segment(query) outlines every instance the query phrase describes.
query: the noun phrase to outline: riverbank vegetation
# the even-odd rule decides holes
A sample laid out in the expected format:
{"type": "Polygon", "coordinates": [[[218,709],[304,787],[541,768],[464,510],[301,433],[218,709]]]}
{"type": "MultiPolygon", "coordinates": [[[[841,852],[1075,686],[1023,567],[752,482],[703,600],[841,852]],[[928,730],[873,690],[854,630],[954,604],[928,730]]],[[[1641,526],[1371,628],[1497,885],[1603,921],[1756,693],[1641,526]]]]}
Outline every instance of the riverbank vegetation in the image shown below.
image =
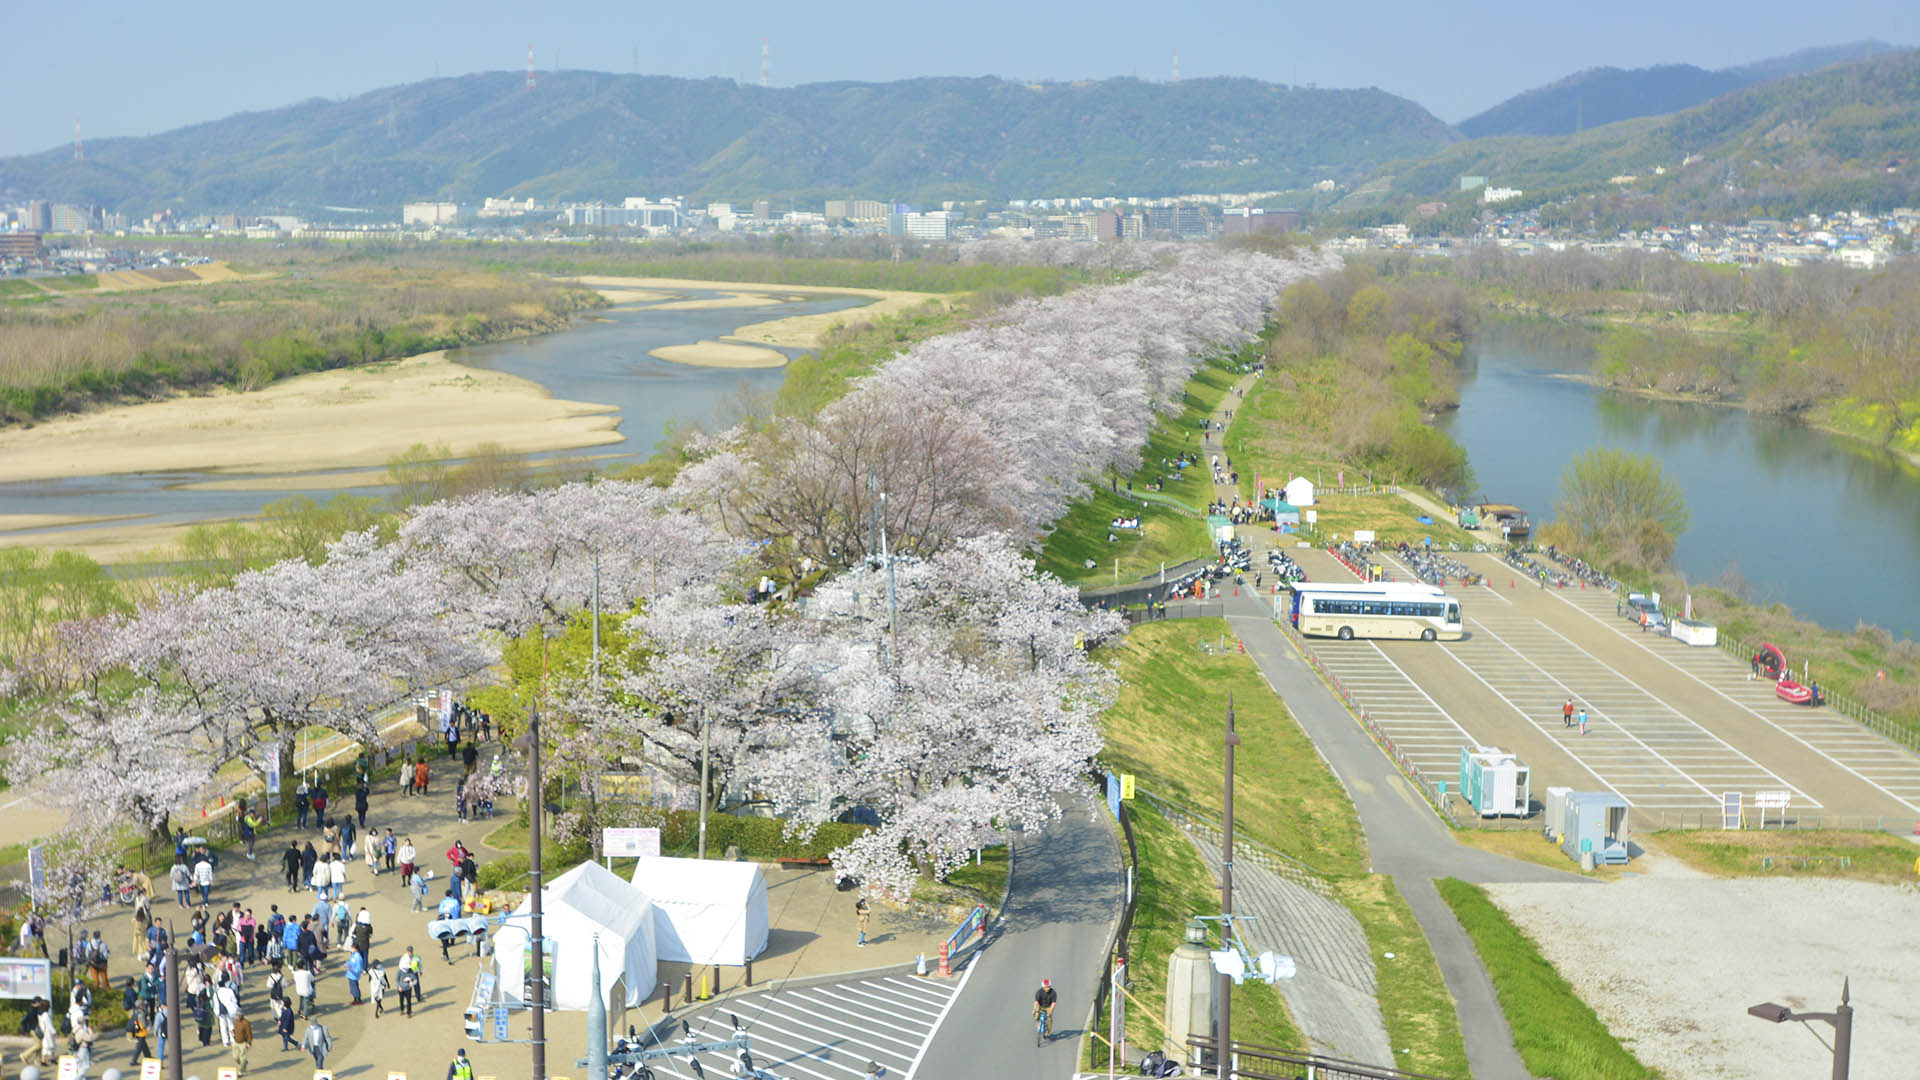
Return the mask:
{"type": "Polygon", "coordinates": [[[1667,566],[1689,519],[1683,495],[1653,456],[1598,446],[1575,457],[1562,474],[1554,521],[1542,533],[1547,541],[1580,553],[1601,565],[1656,569],[1667,566]]]}
{"type": "Polygon", "coordinates": [[[1268,371],[1237,410],[1224,443],[1239,472],[1242,493],[1252,494],[1255,477],[1278,483],[1293,475],[1348,473],[1348,483],[1398,481],[1458,491],[1471,487],[1472,476],[1464,451],[1430,423],[1434,416],[1458,404],[1456,364],[1475,321],[1472,308],[1459,285],[1438,275],[1407,268],[1354,264],[1338,273],[1296,283],[1283,292],[1266,356],[1268,371]]]}
{"type": "Polygon", "coordinates": [[[39,304],[0,303],[0,424],[30,422],[100,404],[226,389],[249,390],[292,375],[369,363],[418,353],[563,328],[571,311],[604,303],[597,294],[532,276],[432,268],[321,264],[240,281],[206,283],[195,287],[69,296],[39,304]]]}
{"type": "Polygon", "coordinates": [[[1603,258],[1579,251],[1519,258],[1489,247],[1459,261],[1453,272],[1489,305],[1502,310],[1538,314],[1588,325],[1598,334],[1593,377],[1614,389],[1732,403],[1871,442],[1910,456],[1920,456],[1920,266],[1906,259],[1869,272],[1823,263],[1791,268],[1768,265],[1745,268],[1690,262],[1664,255],[1628,254],[1603,258]]]}
{"type": "MultiPolygon", "coordinates": [[[[1423,1075],[1466,1076],[1468,1071],[1458,1019],[1424,933],[1388,876],[1369,873],[1366,840],[1348,794],[1251,659],[1236,649],[1230,625],[1222,618],[1151,623],[1135,627],[1125,638],[1095,654],[1119,674],[1120,696],[1102,717],[1104,767],[1137,776],[1137,788],[1217,819],[1222,812],[1223,745],[1219,737],[1231,699],[1241,740],[1235,762],[1241,777],[1258,777],[1236,789],[1236,832],[1312,869],[1357,918],[1375,958],[1377,995],[1389,1040],[1394,1047],[1409,1049],[1395,1064],[1423,1075]]],[[[1218,911],[1218,887],[1187,835],[1168,825],[1144,798],[1135,798],[1135,829],[1144,838],[1163,828],[1174,842],[1166,854],[1141,840],[1143,905],[1135,917],[1134,962],[1142,972],[1161,971],[1187,917],[1218,911]],[[1146,881],[1161,876],[1193,881],[1182,909],[1157,911],[1150,920],[1144,901],[1146,881]]],[[[1262,1041],[1245,1029],[1236,1027],[1248,1041],[1262,1041]]]]}

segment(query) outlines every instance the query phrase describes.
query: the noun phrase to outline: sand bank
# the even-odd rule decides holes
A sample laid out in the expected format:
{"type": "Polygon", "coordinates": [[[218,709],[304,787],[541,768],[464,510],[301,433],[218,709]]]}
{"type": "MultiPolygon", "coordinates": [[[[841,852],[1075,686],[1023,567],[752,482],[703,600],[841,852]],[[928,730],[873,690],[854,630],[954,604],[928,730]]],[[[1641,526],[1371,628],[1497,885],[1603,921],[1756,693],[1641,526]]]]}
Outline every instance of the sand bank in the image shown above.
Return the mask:
{"type": "Polygon", "coordinates": [[[383,467],[338,472],[316,473],[299,472],[280,475],[239,476],[226,479],[200,481],[169,485],[167,490],[206,491],[254,491],[259,492],[337,490],[383,485],[390,481],[383,467]]]}
{"type": "Polygon", "coordinates": [[[554,399],[538,384],[502,373],[458,366],[437,352],[400,361],[296,377],[247,393],[222,392],[112,408],[0,433],[0,482],[135,472],[202,471],[285,474],[299,471],[378,467],[416,443],[448,443],[457,455],[488,441],[515,453],[575,449],[619,441],[612,406],[554,399]]]}
{"type": "Polygon", "coordinates": [[[144,516],[140,515],[76,515],[29,513],[0,514],[0,534],[23,530],[57,528],[62,526],[121,521],[144,516]]]}
{"type": "Polygon", "coordinates": [[[665,361],[695,366],[722,368],[777,368],[787,364],[787,356],[777,351],[759,346],[710,340],[703,340],[694,344],[666,346],[652,350],[649,355],[665,361]]]}
{"type": "MultiPolygon", "coordinates": [[[[677,291],[692,290],[720,291],[736,296],[756,296],[766,303],[804,300],[828,296],[848,296],[868,299],[867,305],[836,312],[756,322],[736,329],[729,337],[744,342],[791,348],[814,348],[828,327],[853,320],[879,318],[915,308],[930,301],[946,303],[947,297],[942,294],[847,287],[807,286],[780,284],[776,287],[754,283],[639,277],[588,276],[570,279],[600,291],[616,303],[618,295],[633,290],[677,291]]],[[[710,303],[698,299],[658,306],[662,309],[684,306],[730,307],[743,305],[730,301],[710,303]]]]}
{"type": "Polygon", "coordinates": [[[652,305],[651,310],[699,310],[774,306],[786,302],[780,298],[763,294],[743,292],[729,292],[719,296],[703,298],[683,299],[652,305]]]}

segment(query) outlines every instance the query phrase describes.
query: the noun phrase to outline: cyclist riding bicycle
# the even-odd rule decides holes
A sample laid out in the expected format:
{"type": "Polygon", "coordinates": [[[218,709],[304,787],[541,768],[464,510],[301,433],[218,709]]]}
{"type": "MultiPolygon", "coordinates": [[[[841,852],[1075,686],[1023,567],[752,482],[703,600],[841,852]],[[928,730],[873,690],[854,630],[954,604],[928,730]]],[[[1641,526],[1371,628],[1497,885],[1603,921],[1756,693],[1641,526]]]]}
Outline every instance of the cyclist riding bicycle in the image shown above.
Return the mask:
{"type": "Polygon", "coordinates": [[[1050,979],[1043,979],[1034,999],[1033,1015],[1036,1022],[1037,1038],[1045,1038],[1050,1031],[1051,1016],[1057,1002],[1057,994],[1051,985],[1050,979]]]}

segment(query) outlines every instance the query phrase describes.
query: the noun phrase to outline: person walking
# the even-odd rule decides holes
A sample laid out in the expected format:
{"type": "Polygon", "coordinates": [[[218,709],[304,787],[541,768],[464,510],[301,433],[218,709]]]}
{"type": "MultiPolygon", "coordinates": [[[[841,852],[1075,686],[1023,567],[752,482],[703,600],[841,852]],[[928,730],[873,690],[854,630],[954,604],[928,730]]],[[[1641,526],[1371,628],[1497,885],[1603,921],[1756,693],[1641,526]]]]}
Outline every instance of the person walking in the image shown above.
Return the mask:
{"type": "Polygon", "coordinates": [[[240,1012],[238,995],[234,985],[222,974],[219,986],[214,990],[213,999],[215,1017],[219,1026],[222,1045],[232,1046],[234,1038],[234,1026],[240,1012]]]}
{"type": "Polygon", "coordinates": [[[312,886],[318,900],[324,901],[328,899],[331,886],[331,877],[329,861],[317,858],[313,865],[310,877],[312,886]]]}
{"type": "Polygon", "coordinates": [[[390,872],[395,871],[398,842],[393,833],[392,828],[388,826],[382,839],[382,850],[385,869],[390,872]]]}
{"type": "Polygon", "coordinates": [[[1586,708],[1583,705],[1578,712],[1578,722],[1580,733],[1584,736],[1588,731],[1588,717],[1586,708]]]}
{"type": "Polygon", "coordinates": [[[316,1003],[316,983],[312,969],[308,963],[301,961],[295,964],[293,975],[295,993],[299,1000],[299,1018],[304,1019],[314,1015],[316,1003]]]}
{"type": "Polygon", "coordinates": [[[411,840],[407,838],[399,844],[396,850],[403,885],[410,886],[416,873],[417,850],[411,840]]]}
{"type": "Polygon", "coordinates": [[[331,887],[331,895],[336,902],[343,901],[347,879],[346,861],[337,854],[329,862],[329,879],[331,887]]]}
{"type": "Polygon", "coordinates": [[[354,807],[358,825],[360,829],[364,830],[369,801],[369,788],[363,783],[356,786],[354,801],[354,807]]]}
{"type": "Polygon", "coordinates": [[[867,934],[870,923],[870,908],[867,898],[863,895],[856,900],[855,909],[858,934],[857,947],[863,947],[867,946],[867,934]]]}
{"type": "Polygon", "coordinates": [[[410,912],[420,912],[425,910],[424,902],[428,894],[428,883],[424,874],[415,871],[412,876],[411,883],[409,887],[412,897],[410,912]]]}
{"type": "Polygon", "coordinates": [[[414,988],[416,1000],[422,1000],[424,995],[424,987],[422,957],[415,951],[414,946],[408,945],[401,960],[404,969],[410,971],[414,978],[414,988]]]}
{"type": "Polygon", "coordinates": [[[377,877],[381,871],[381,860],[383,845],[381,838],[376,834],[369,833],[362,842],[364,860],[370,877],[377,877]]]}
{"type": "Polygon", "coordinates": [[[238,1075],[245,1075],[247,1060],[253,1040],[253,1031],[251,1022],[242,1014],[234,1019],[232,1027],[232,1040],[230,1044],[232,1054],[238,1075]]]}
{"type": "Polygon", "coordinates": [[[129,1011],[127,1026],[127,1037],[135,1044],[129,1064],[137,1066],[145,1059],[155,1057],[154,1053],[149,1043],[149,1028],[138,1010],[129,1011]]]}
{"type": "Polygon", "coordinates": [[[1563,727],[1572,727],[1574,720],[1574,703],[1569,696],[1563,705],[1563,727]]]}
{"type": "Polygon", "coordinates": [[[189,894],[192,883],[191,872],[182,858],[177,856],[169,871],[170,884],[174,892],[178,906],[184,909],[190,907],[189,894]]]}
{"type": "Polygon", "coordinates": [[[447,1080],[473,1080],[474,1074],[473,1067],[467,1057],[466,1051],[464,1047],[457,1049],[455,1057],[448,1067],[447,1080]]]}
{"type": "Polygon", "coordinates": [[[375,959],[367,970],[368,996],[374,1007],[374,1018],[382,1017],[384,1010],[384,999],[387,988],[387,979],[384,969],[379,960],[375,959]]]}
{"type": "Polygon", "coordinates": [[[357,1006],[364,1004],[361,993],[361,980],[365,971],[365,961],[361,952],[349,951],[344,968],[344,977],[348,983],[351,997],[350,1005],[357,1006]]]}
{"type": "Polygon", "coordinates": [[[307,1028],[301,1042],[301,1047],[312,1056],[316,1070],[324,1070],[326,1057],[332,1048],[332,1038],[326,1027],[316,1018],[309,1020],[307,1028]]]}
{"type": "Polygon", "coordinates": [[[399,1008],[402,1014],[410,1019],[413,1014],[413,1004],[416,994],[417,978],[405,965],[404,959],[400,964],[397,974],[397,981],[399,993],[399,1008]]]}
{"type": "Polygon", "coordinates": [[[255,843],[260,822],[250,808],[242,813],[240,824],[241,837],[246,845],[246,858],[250,861],[255,861],[255,843]]]}
{"type": "Polygon", "coordinates": [[[293,1037],[295,1022],[295,1016],[292,1006],[283,999],[276,999],[274,1003],[276,1014],[276,1031],[282,1042],[282,1052],[299,1048],[293,1037]]]}
{"type": "Polygon", "coordinates": [[[76,1074],[79,1080],[84,1080],[92,1065],[92,1051],[97,1034],[84,1013],[72,1021],[71,1037],[73,1041],[76,1061],[76,1074]]]}
{"type": "Polygon", "coordinates": [[[428,764],[423,756],[416,761],[414,768],[414,784],[415,794],[423,796],[427,795],[430,773],[428,764]]]}
{"type": "Polygon", "coordinates": [[[309,820],[311,801],[311,789],[303,777],[294,794],[294,803],[296,814],[296,826],[302,829],[306,828],[309,820]]]}
{"type": "Polygon", "coordinates": [[[308,885],[311,881],[313,869],[319,858],[317,851],[310,840],[305,843],[300,852],[300,865],[298,879],[301,887],[308,885]]]}

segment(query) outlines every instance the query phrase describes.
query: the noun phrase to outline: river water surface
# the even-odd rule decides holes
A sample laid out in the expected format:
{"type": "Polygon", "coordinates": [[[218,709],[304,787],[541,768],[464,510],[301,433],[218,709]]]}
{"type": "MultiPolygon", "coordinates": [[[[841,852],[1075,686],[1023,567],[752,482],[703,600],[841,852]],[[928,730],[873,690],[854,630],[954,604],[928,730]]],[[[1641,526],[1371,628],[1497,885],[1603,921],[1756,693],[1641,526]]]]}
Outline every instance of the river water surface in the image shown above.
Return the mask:
{"type": "MultiPolygon", "coordinates": [[[[630,305],[584,314],[563,332],[452,351],[449,355],[459,363],[507,372],[534,381],[562,399],[616,405],[623,441],[574,452],[601,459],[604,467],[649,456],[672,420],[711,428],[728,397],[777,390],[785,374],[783,369],[722,369],[671,363],[647,355],[655,348],[724,337],[743,325],[764,320],[847,309],[867,302],[858,297],[836,296],[767,306],[669,310],[630,305]]],[[[206,480],[231,479],[233,474],[173,472],[126,474],[0,484],[0,513],[138,517],[144,523],[175,523],[257,515],[269,503],[299,493],[324,501],[341,490],[325,483],[326,473],[308,474],[315,486],[269,491],[197,490],[183,486],[206,480]]],[[[82,526],[20,532],[38,543],[58,546],[62,533],[82,526]]],[[[458,446],[486,441],[484,430],[446,438],[458,446]]],[[[720,294],[698,290],[675,290],[676,296],[698,299],[720,294]]],[[[355,495],[385,495],[388,487],[348,488],[355,495]]],[[[791,357],[801,350],[781,349],[791,357]]]]}
{"type": "Polygon", "coordinates": [[[1676,563],[1691,579],[1712,584],[1738,576],[1759,599],[1786,602],[1799,614],[1845,630],[1865,620],[1907,637],[1920,630],[1920,470],[1873,448],[1804,427],[1726,407],[1661,402],[1610,392],[1562,376],[1591,372],[1592,342],[1585,334],[1552,327],[1491,324],[1467,350],[1459,410],[1441,422],[1467,451],[1480,485],[1491,500],[1524,506],[1537,525],[1551,519],[1560,475],[1574,456],[1598,445],[1655,455],[1684,493],[1692,524],[1679,540],[1676,563]]]}

